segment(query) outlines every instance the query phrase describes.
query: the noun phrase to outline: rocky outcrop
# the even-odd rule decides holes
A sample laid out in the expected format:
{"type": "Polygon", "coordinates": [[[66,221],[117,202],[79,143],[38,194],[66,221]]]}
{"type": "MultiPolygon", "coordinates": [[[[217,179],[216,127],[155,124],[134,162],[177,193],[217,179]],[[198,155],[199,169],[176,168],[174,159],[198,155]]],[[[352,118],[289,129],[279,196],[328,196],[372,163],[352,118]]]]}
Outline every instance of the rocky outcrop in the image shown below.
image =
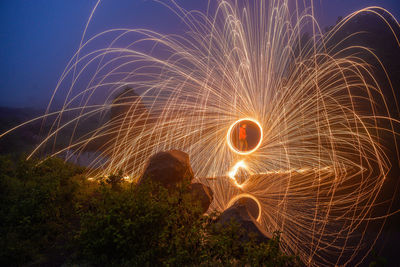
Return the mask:
{"type": "Polygon", "coordinates": [[[178,183],[185,182],[189,183],[193,180],[194,176],[193,171],[190,164],[189,155],[181,151],[175,150],[169,150],[171,151],[160,152],[154,155],[150,158],[148,163],[142,176],[138,182],[139,185],[144,182],[148,180],[158,183],[163,186],[167,188],[171,188],[175,187],[178,183]]]}
{"type": "Polygon", "coordinates": [[[190,191],[192,195],[194,200],[199,201],[203,213],[207,212],[208,209],[213,200],[213,193],[210,187],[204,185],[200,183],[194,183],[190,185],[190,191]]]}
{"type": "Polygon", "coordinates": [[[155,182],[168,189],[173,189],[180,183],[185,183],[189,184],[189,191],[192,195],[194,200],[199,201],[203,214],[208,210],[210,205],[213,200],[213,193],[210,187],[206,186],[201,183],[194,183],[190,184],[194,177],[193,171],[191,167],[188,154],[177,150],[169,150],[171,151],[160,152],[154,155],[150,158],[143,174],[137,183],[139,185],[147,181],[155,182]]]}
{"type": "Polygon", "coordinates": [[[263,230],[261,226],[256,220],[249,212],[247,208],[246,204],[239,201],[223,212],[220,217],[217,223],[222,225],[230,223],[232,220],[239,224],[240,228],[245,232],[241,235],[240,239],[242,242],[246,242],[250,240],[250,233],[253,233],[254,237],[255,237],[257,242],[266,242],[272,238],[272,235],[263,230]]]}

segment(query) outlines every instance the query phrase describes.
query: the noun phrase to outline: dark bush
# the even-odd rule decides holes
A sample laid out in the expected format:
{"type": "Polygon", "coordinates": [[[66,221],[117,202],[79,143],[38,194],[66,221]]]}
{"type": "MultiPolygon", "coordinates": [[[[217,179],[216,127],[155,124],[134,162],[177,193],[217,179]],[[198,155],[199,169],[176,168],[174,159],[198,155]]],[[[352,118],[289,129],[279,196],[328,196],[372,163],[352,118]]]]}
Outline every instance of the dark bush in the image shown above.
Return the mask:
{"type": "Polygon", "coordinates": [[[239,242],[239,237],[242,230],[236,222],[225,225],[216,224],[218,215],[202,216],[199,204],[189,194],[188,185],[184,184],[179,186],[173,191],[149,183],[138,187],[133,186],[127,187],[120,191],[115,191],[105,185],[101,186],[98,197],[93,199],[86,213],[82,215],[82,224],[77,239],[79,250],[78,260],[96,265],[153,266],[196,266],[200,265],[215,266],[245,265],[258,266],[287,266],[296,265],[296,258],[286,256],[279,250],[279,237],[278,233],[269,243],[257,243],[255,238],[246,243],[239,242]]]}
{"type": "Polygon", "coordinates": [[[79,176],[83,170],[57,159],[50,159],[40,164],[35,160],[23,160],[13,161],[8,157],[0,156],[0,218],[0,265],[19,265],[27,263],[35,263],[40,264],[63,256],[67,252],[65,247],[72,239],[71,231],[74,227],[74,222],[78,220],[75,211],[75,206],[78,201],[77,194],[86,180],[83,176],[79,176]]]}
{"type": "Polygon", "coordinates": [[[267,243],[257,243],[255,239],[245,243],[239,241],[241,229],[235,222],[225,225],[217,224],[218,214],[202,215],[200,204],[191,197],[188,184],[181,184],[173,190],[168,190],[155,184],[146,183],[139,186],[124,181],[121,174],[112,175],[101,181],[88,181],[84,176],[83,169],[64,162],[58,159],[52,159],[41,162],[34,160],[15,160],[2,156],[0,160],[0,244],[0,266],[38,265],[55,266],[77,264],[91,266],[216,266],[246,265],[257,266],[291,266],[297,264],[297,259],[286,256],[279,250],[279,235],[267,243]]]}

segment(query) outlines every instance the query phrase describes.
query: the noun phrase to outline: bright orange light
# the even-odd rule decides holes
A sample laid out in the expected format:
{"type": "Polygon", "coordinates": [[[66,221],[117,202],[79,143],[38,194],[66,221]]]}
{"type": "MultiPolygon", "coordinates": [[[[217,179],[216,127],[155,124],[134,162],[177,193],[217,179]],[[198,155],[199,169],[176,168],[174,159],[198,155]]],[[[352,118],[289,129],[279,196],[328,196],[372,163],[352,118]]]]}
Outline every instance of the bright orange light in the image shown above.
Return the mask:
{"type": "Polygon", "coordinates": [[[260,146],[263,138],[263,130],[261,124],[256,120],[252,118],[244,118],[238,120],[231,125],[227,133],[227,142],[230,149],[236,153],[242,155],[247,155],[252,153],[257,150],[260,146]],[[260,133],[260,137],[258,142],[256,146],[252,149],[244,152],[237,149],[233,146],[232,141],[232,129],[242,121],[248,121],[252,122],[258,126],[259,128],[260,133]]]}
{"type": "Polygon", "coordinates": [[[245,160],[240,160],[242,161],[237,162],[234,166],[230,171],[228,174],[228,175],[234,182],[237,187],[242,188],[246,182],[245,182],[241,184],[238,183],[235,176],[239,169],[240,168],[242,168],[246,170],[251,174],[251,173],[244,161],[245,160]]]}

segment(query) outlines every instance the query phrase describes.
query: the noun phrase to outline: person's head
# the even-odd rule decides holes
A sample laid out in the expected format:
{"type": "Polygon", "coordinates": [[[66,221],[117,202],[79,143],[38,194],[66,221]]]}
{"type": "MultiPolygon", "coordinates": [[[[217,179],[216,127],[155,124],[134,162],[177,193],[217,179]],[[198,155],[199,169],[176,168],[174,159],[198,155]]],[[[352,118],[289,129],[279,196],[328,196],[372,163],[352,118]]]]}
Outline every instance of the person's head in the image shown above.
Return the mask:
{"type": "Polygon", "coordinates": [[[245,128],[247,127],[247,124],[244,123],[243,125],[242,123],[242,127],[245,128]]]}

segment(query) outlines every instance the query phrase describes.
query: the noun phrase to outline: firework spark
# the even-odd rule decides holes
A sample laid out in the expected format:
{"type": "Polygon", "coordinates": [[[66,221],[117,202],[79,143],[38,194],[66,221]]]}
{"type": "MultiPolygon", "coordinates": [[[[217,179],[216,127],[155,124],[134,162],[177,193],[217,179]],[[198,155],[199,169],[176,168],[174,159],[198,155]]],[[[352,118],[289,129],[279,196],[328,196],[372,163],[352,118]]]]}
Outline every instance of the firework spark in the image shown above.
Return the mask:
{"type": "MultiPolygon", "coordinates": [[[[285,252],[298,254],[306,264],[315,266],[350,263],[363,249],[366,225],[390,168],[390,163],[381,140],[384,135],[396,139],[394,127],[398,122],[391,116],[387,102],[369,64],[359,56],[361,51],[376,56],[368,47],[327,45],[347,23],[361,13],[372,13],[378,15],[393,30],[382,13],[391,14],[377,6],[361,10],[346,17],[330,32],[323,35],[313,15],[313,5],[304,10],[289,6],[289,1],[254,1],[252,5],[220,0],[212,14],[184,10],[173,1],[168,5],[186,24],[188,31],[184,36],[164,35],[145,29],[118,29],[108,30],[89,38],[84,35],[79,49],[66,67],[54,92],[52,101],[59,95],[65,95],[63,107],[58,112],[48,113],[42,117],[52,122],[50,130],[30,156],[52,149],[48,156],[65,155],[66,160],[78,158],[86,151],[96,148],[96,155],[89,164],[89,176],[106,175],[122,170],[125,176],[135,179],[140,176],[150,155],[163,150],[178,149],[189,153],[196,178],[213,189],[215,199],[211,207],[222,212],[241,196],[253,198],[261,208],[257,219],[267,231],[282,231],[282,245],[285,252]],[[235,153],[229,137],[233,125],[244,118],[251,118],[262,129],[260,143],[249,153],[235,153]],[[248,178],[242,185],[237,182],[235,176],[240,167],[248,171],[248,178]],[[93,117],[100,118],[101,126],[88,130],[87,123],[93,117]],[[109,39],[109,45],[101,49],[91,50],[91,44],[109,39]],[[304,31],[312,31],[311,38],[304,40],[304,31]],[[60,139],[67,132],[70,138],[66,141],[60,139]],[[93,104],[102,96],[102,104],[93,104]],[[135,89],[123,91],[127,87],[135,89]]],[[[54,109],[51,101],[48,110],[54,109]]]]}

